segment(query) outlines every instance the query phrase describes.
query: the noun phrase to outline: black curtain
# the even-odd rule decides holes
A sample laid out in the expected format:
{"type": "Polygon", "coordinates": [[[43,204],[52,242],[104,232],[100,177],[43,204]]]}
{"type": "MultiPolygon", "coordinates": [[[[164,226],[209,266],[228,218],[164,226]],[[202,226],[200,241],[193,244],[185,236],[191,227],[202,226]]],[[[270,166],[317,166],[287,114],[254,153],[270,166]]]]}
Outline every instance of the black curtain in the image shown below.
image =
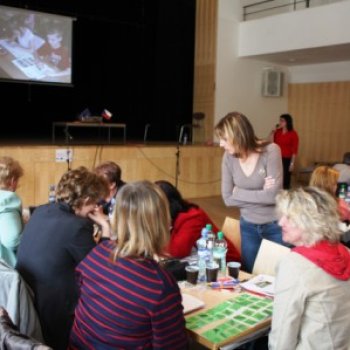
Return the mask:
{"type": "Polygon", "coordinates": [[[18,142],[22,140],[50,141],[52,121],[73,121],[83,109],[89,108],[93,115],[99,115],[105,107],[113,113],[112,122],[127,123],[127,140],[142,140],[145,126],[149,124],[149,141],[176,141],[179,126],[191,122],[192,118],[194,48],[195,0],[136,0],[114,1],[100,0],[95,3],[80,0],[72,1],[62,0],[32,1],[3,1],[2,5],[11,6],[76,17],[73,27],[73,87],[19,83],[0,82],[1,106],[1,118],[9,126],[0,128],[0,138],[4,141],[8,140],[18,142]]]}

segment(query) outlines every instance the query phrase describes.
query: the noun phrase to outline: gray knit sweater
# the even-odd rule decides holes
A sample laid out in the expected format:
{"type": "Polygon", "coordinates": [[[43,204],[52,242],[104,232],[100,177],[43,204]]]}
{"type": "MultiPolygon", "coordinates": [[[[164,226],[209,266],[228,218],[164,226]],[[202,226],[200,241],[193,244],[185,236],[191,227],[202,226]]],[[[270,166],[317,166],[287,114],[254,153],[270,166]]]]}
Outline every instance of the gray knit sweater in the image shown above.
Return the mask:
{"type": "Polygon", "coordinates": [[[275,198],[277,193],[282,187],[282,177],[283,173],[281,156],[281,152],[278,145],[271,143],[265,147],[264,151],[260,154],[255,168],[253,172],[250,176],[246,176],[241,167],[238,159],[226,152],[223,156],[222,165],[222,182],[221,189],[223,200],[227,206],[232,206],[239,207],[243,218],[251,223],[260,224],[271,222],[277,219],[275,211],[275,198]],[[275,179],[275,184],[271,189],[263,190],[264,180],[268,175],[275,179]]]}

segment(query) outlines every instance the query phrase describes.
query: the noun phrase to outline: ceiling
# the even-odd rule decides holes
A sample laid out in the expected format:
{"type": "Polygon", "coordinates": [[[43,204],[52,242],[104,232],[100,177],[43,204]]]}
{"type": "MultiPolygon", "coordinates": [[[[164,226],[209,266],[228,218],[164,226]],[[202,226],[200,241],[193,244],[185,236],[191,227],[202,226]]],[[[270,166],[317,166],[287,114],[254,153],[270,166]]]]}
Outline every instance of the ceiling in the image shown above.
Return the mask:
{"type": "Polygon", "coordinates": [[[295,66],[312,64],[325,63],[345,61],[350,61],[350,44],[344,44],[340,45],[328,46],[326,47],[310,48],[283,52],[250,56],[248,57],[261,60],[280,65],[289,66],[295,66]]]}

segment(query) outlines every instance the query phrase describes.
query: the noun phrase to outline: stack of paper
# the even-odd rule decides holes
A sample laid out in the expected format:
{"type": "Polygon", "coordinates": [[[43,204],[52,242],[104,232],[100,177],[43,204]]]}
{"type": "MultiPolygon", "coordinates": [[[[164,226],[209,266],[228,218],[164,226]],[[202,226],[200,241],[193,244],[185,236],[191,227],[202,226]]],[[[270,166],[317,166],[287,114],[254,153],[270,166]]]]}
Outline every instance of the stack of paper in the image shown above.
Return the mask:
{"type": "Polygon", "coordinates": [[[247,281],[248,282],[241,283],[241,287],[248,291],[249,291],[263,295],[270,296],[274,296],[274,290],[275,277],[269,275],[261,274],[260,274],[247,281]]]}
{"type": "Polygon", "coordinates": [[[195,310],[201,308],[205,306],[204,302],[201,300],[191,295],[184,293],[182,293],[182,302],[184,310],[183,309],[184,314],[195,310]]]}

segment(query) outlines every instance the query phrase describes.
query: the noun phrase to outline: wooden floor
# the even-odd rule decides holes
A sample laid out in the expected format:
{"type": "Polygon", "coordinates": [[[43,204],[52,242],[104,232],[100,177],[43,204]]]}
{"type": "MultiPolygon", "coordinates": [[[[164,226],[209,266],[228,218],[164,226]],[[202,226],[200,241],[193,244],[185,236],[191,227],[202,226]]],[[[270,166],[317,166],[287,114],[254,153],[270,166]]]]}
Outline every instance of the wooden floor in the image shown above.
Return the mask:
{"type": "Polygon", "coordinates": [[[226,216],[230,216],[234,218],[239,219],[239,209],[234,207],[226,207],[221,197],[222,196],[214,196],[212,197],[196,198],[186,199],[189,201],[195,203],[201,207],[205,211],[206,211],[209,216],[217,226],[219,228],[221,228],[226,216]]]}

